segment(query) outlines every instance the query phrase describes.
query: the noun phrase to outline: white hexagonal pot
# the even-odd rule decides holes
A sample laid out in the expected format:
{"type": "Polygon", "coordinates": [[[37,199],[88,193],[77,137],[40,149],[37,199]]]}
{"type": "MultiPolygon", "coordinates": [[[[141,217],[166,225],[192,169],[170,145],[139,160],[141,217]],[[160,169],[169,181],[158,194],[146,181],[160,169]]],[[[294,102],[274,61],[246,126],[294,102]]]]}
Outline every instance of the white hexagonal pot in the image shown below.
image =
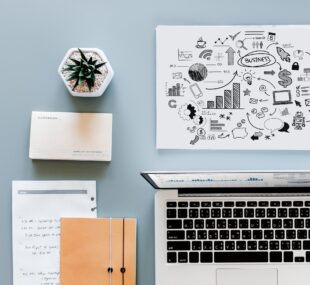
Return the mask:
{"type": "Polygon", "coordinates": [[[98,59],[98,63],[103,62],[107,63],[98,69],[104,74],[100,75],[96,75],[95,85],[90,93],[86,84],[80,85],[74,90],[72,90],[74,84],[74,80],[70,81],[67,80],[69,73],[64,71],[65,66],[68,64],[72,64],[71,57],[78,59],[80,59],[80,55],[78,49],[79,48],[72,48],[68,50],[68,51],[62,61],[58,69],[58,72],[68,90],[72,96],[83,97],[98,97],[102,95],[108,86],[112,79],[114,74],[113,70],[106,56],[103,51],[97,48],[80,48],[85,54],[88,59],[91,55],[97,59],[98,59]]]}

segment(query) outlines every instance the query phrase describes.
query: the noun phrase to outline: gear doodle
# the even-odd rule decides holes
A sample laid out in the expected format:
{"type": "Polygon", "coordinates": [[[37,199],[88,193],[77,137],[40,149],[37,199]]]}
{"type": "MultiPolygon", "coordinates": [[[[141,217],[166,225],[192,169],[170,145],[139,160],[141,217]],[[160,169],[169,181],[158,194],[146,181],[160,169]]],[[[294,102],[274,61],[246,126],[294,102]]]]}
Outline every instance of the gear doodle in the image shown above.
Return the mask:
{"type": "Polygon", "coordinates": [[[195,116],[193,120],[195,124],[201,126],[205,125],[206,121],[206,119],[204,117],[200,116],[195,116]]]}
{"type": "Polygon", "coordinates": [[[179,113],[180,117],[184,120],[188,121],[194,119],[196,115],[197,111],[195,106],[191,104],[186,104],[181,106],[178,113],[179,113]]]}

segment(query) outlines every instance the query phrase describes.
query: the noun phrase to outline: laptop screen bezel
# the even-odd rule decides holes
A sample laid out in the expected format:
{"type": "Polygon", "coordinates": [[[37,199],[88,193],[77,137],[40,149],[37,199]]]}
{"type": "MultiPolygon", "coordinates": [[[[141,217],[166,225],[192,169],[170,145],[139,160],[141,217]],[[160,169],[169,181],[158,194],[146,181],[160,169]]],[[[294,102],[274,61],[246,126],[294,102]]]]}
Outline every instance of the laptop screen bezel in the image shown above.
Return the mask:
{"type": "Polygon", "coordinates": [[[173,190],[178,189],[185,192],[194,192],[199,193],[203,192],[216,193],[249,193],[253,192],[258,193],[270,193],[271,191],[274,193],[285,193],[292,192],[291,189],[300,189],[295,193],[310,193],[310,186],[303,186],[296,184],[296,186],[289,186],[277,187],[279,186],[271,187],[258,186],[256,187],[242,187],[238,186],[234,187],[229,186],[209,187],[160,187],[151,177],[151,175],[172,174],[210,174],[219,174],[223,173],[228,174],[236,174],[241,173],[250,175],[251,173],[255,174],[259,173],[266,174],[286,174],[284,173],[293,174],[309,174],[310,177],[310,171],[306,170],[292,170],[270,171],[257,171],[254,170],[250,171],[144,171],[140,173],[151,185],[154,189],[161,190],[173,190]]]}

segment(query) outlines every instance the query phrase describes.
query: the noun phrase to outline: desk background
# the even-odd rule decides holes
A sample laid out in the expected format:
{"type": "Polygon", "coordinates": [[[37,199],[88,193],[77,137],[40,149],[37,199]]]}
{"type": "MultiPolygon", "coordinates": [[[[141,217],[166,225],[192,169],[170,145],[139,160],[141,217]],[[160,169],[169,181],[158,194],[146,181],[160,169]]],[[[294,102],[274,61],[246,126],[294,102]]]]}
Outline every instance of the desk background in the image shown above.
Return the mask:
{"type": "Polygon", "coordinates": [[[189,151],[155,150],[155,27],[159,24],[192,25],[269,24],[310,24],[309,16],[310,4],[308,0],[291,1],[287,0],[233,0],[133,0],[129,1],[111,0],[0,0],[0,81],[1,85],[0,120],[0,285],[12,285],[11,200],[11,180],[18,179],[92,179],[97,180],[98,216],[132,216],[138,218],[138,244],[137,285],[154,285],[154,226],[153,205],[154,191],[139,175],[140,170],[207,170],[238,169],[310,169],[310,152],[260,151],[189,151]],[[31,161],[28,157],[30,117],[32,110],[49,111],[94,112],[113,112],[113,158],[111,163],[65,162],[31,161]],[[103,97],[95,99],[74,98],[69,95],[57,74],[57,68],[65,53],[71,47],[97,47],[103,49],[109,58],[114,69],[115,76],[109,88],[103,97]]]}

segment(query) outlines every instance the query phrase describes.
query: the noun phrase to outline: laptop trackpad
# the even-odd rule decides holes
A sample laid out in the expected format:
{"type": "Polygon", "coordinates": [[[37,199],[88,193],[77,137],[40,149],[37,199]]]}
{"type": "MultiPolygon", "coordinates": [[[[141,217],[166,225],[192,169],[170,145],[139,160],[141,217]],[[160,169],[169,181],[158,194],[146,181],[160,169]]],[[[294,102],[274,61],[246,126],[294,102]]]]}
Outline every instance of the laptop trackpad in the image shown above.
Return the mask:
{"type": "Polygon", "coordinates": [[[278,285],[278,274],[277,269],[245,269],[239,268],[241,269],[217,269],[217,285],[274,285],[278,285]]]}

